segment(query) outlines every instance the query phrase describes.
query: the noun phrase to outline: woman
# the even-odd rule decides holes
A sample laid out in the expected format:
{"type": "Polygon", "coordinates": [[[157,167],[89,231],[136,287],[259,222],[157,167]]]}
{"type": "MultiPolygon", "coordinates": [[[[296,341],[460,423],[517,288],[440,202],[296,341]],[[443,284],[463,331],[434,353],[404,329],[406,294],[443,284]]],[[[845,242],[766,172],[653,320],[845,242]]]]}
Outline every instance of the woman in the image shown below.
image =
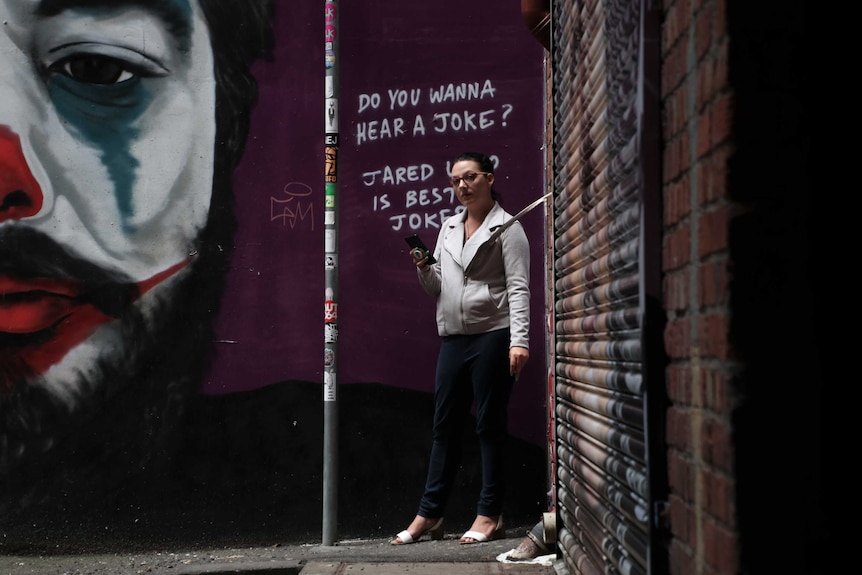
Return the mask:
{"type": "Polygon", "coordinates": [[[517,222],[494,235],[512,216],[503,210],[494,187],[494,166],[489,156],[469,151],[456,158],[451,170],[451,183],[465,211],[448,218],[441,226],[434,251],[435,263],[429,266],[427,254],[420,249],[411,251],[421,284],[427,293],[437,298],[436,319],[442,342],[437,365],[432,447],[425,491],[414,520],[390,542],[395,545],[413,543],[426,534],[437,540],[443,536],[443,514],[459,464],[463,425],[469,414],[472,401],[476,401],[476,426],[482,462],[482,484],[475,521],[461,539],[461,544],[473,544],[503,537],[505,533],[502,516],[503,499],[505,494],[504,447],[507,435],[507,406],[512,388],[528,358],[529,306],[529,244],[521,224],[517,222]]]}

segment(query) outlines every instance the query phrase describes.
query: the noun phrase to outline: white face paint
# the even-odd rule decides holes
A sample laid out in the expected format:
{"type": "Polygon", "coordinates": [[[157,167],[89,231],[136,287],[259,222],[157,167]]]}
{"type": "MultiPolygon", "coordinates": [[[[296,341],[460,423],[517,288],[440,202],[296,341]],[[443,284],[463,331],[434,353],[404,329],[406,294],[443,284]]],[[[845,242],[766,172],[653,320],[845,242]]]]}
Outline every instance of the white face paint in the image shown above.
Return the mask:
{"type": "Polygon", "coordinates": [[[0,386],[0,394],[13,388],[24,375],[54,389],[73,393],[78,376],[94,377],[94,364],[108,357],[120,363],[138,342],[130,342],[117,318],[135,301],[146,324],[153,321],[150,301],[170,299],[170,279],[194,258],[196,237],[207,221],[212,192],[216,124],[214,63],[207,26],[196,0],[80,2],[73,0],[0,0],[0,337],[0,386]]]}
{"type": "Polygon", "coordinates": [[[0,7],[0,124],[17,136],[26,164],[42,195],[39,212],[18,217],[0,212],[0,222],[13,219],[42,232],[102,268],[122,272],[135,282],[147,280],[186,260],[195,250],[194,239],[206,220],[211,198],[215,131],[215,83],[209,35],[199,7],[180,0],[168,4],[173,11],[151,9],[117,0],[98,8],[75,8],[75,0],[62,3],[66,7],[56,14],[38,15],[39,2],[34,0],[5,0],[0,7]]]}

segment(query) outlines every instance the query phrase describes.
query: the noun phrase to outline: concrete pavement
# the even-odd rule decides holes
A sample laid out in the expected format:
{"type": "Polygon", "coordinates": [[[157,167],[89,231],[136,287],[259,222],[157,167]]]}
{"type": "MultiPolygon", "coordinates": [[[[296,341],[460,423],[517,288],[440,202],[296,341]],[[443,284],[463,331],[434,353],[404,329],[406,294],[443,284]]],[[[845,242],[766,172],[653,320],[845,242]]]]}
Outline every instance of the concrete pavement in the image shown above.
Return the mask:
{"type": "Polygon", "coordinates": [[[441,541],[422,541],[412,545],[391,546],[388,538],[339,541],[334,547],[315,544],[289,544],[264,547],[177,551],[156,551],[144,553],[81,555],[0,556],[0,575],[246,575],[540,575],[554,575],[562,572],[555,557],[545,557],[543,563],[506,562],[505,555],[516,548],[531,526],[507,529],[507,538],[474,545],[459,545],[460,533],[447,532],[441,541]]]}

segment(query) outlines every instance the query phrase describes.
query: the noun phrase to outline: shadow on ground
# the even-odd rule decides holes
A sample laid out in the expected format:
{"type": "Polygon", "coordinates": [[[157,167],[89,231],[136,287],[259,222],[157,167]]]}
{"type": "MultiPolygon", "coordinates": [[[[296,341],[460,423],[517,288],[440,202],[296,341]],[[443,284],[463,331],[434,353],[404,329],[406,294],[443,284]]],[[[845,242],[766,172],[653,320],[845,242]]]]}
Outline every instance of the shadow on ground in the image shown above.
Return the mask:
{"type": "MultiPolygon", "coordinates": [[[[41,466],[39,477],[7,484],[0,509],[0,554],[117,553],[147,550],[261,546],[320,541],[322,527],[323,437],[324,423],[321,385],[307,382],[286,382],[249,392],[220,396],[193,397],[168,449],[145,465],[126,472],[99,473],[113,463],[82,453],[74,474],[41,466]]],[[[404,528],[414,515],[424,483],[431,440],[432,395],[374,384],[353,384],[338,387],[338,503],[336,512],[338,539],[387,537],[404,528]]],[[[509,490],[505,514],[510,525],[532,525],[547,508],[547,465],[545,448],[511,438],[508,472],[509,490]]],[[[466,434],[463,462],[447,513],[447,529],[465,530],[473,520],[480,479],[478,447],[474,434],[466,434]]],[[[105,442],[122,445],[122,434],[105,433],[105,442]]]]}

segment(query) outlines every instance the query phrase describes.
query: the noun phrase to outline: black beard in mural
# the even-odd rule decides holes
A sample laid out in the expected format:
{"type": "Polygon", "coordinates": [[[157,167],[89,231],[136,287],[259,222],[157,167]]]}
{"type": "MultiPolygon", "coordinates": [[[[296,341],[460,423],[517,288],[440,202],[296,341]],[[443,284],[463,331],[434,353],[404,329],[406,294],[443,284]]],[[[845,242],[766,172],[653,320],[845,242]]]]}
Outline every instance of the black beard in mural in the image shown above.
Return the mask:
{"type": "MultiPolygon", "coordinates": [[[[212,324],[222,295],[235,226],[231,177],[243,153],[251,110],[257,99],[257,87],[249,68],[254,60],[267,57],[271,49],[272,8],[265,0],[200,0],[199,7],[208,32],[215,89],[215,124],[212,141],[212,179],[205,220],[190,243],[188,259],[141,281],[88,259],[79,245],[67,245],[30,225],[26,218],[0,223],[0,313],[6,305],[14,327],[0,325],[0,511],[38,497],[40,490],[62,489],[74,483],[107,484],[164,458],[172,448],[171,434],[211,358],[212,324]],[[64,320],[72,315],[79,319],[71,326],[64,320]]],[[[25,125],[7,118],[0,104],[0,135],[17,144],[18,133],[30,137],[25,125]]],[[[56,194],[67,177],[59,160],[41,159],[56,194]]],[[[46,68],[47,72],[91,73],[92,67],[75,68],[72,56],[46,68]]],[[[63,16],[67,3],[42,2],[37,18],[63,16]]],[[[26,205],[18,192],[4,193],[1,210],[12,211],[26,205]]],[[[12,172],[14,159],[0,145],[0,170],[12,172]]],[[[21,148],[38,151],[51,146],[37,141],[21,148]]],[[[180,27],[170,33],[192,38],[193,32],[180,27]]],[[[183,172],[181,177],[193,183],[196,172],[183,172]]],[[[74,30],[74,17],[60,21],[74,30]]],[[[99,9],[111,10],[110,4],[98,2],[99,9]]],[[[22,17],[16,24],[29,24],[31,19],[22,17]]]]}
{"type": "MultiPolygon", "coordinates": [[[[51,373],[49,377],[33,373],[19,362],[21,349],[41,343],[5,334],[0,342],[5,390],[0,396],[0,477],[10,493],[32,486],[35,477],[45,481],[47,485],[57,485],[91,467],[92,477],[104,482],[112,473],[121,474],[146,466],[149,460],[166,455],[169,433],[181,415],[189,395],[195,392],[212,338],[210,316],[217,306],[223,274],[206,273],[222,267],[224,258],[216,249],[204,254],[157,292],[137,298],[137,291],[130,282],[105,281],[108,275],[82,261],[60,254],[64,251],[59,245],[48,251],[54,255],[54,269],[75,270],[78,285],[99,285],[99,289],[89,291],[89,304],[116,318],[101,325],[85,344],[71,352],[85,357],[64,374],[51,373]],[[93,301],[100,296],[106,301],[93,301]]],[[[16,260],[8,250],[31,244],[46,248],[47,240],[21,229],[0,233],[0,272],[21,272],[21,266],[5,265],[16,260]]],[[[46,277],[44,267],[37,266],[46,277]]]]}

